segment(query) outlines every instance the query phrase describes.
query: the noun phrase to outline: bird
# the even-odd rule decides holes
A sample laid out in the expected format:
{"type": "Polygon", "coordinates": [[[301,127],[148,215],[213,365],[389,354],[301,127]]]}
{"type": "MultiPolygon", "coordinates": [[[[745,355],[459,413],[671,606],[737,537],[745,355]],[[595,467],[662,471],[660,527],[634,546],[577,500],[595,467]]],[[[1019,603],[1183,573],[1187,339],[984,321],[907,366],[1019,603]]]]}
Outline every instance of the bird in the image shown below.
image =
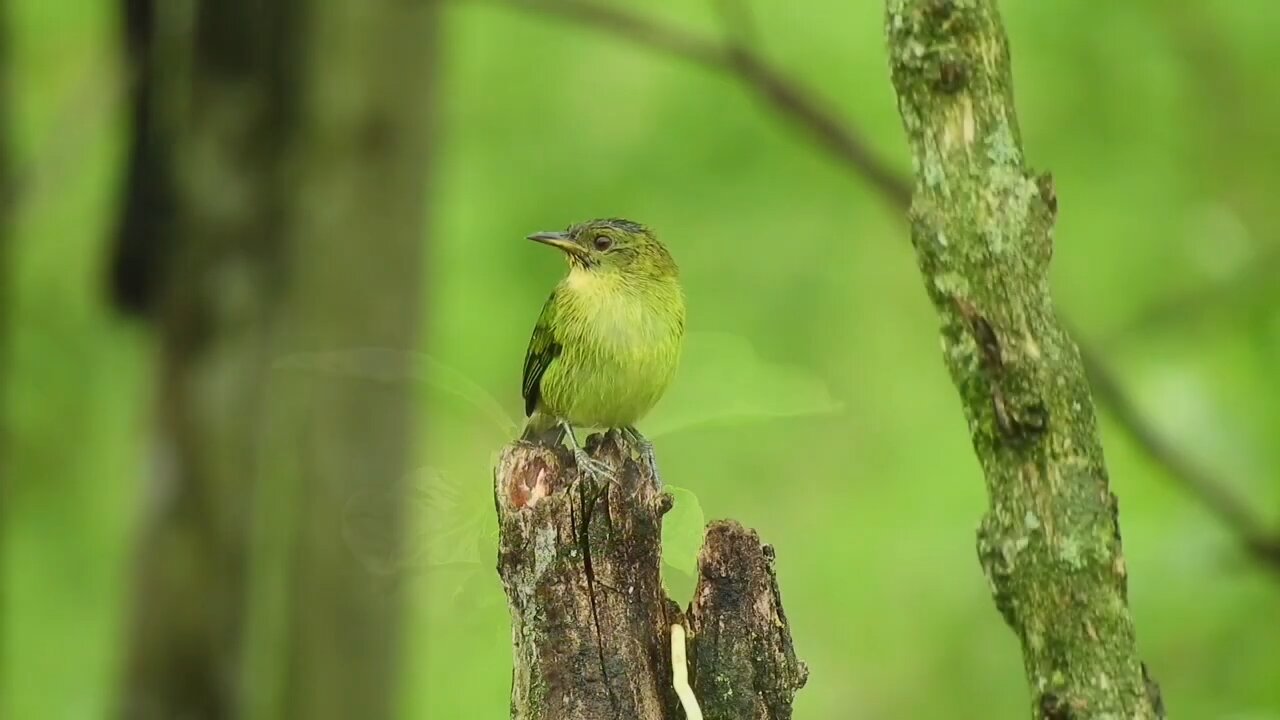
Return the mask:
{"type": "Polygon", "coordinates": [[[660,486],[653,445],[635,426],[653,408],[672,382],[679,362],[686,325],[686,303],[676,264],[670,252],[650,228],[630,220],[608,217],[575,224],[563,231],[537,232],[526,238],[561,250],[570,270],[554,288],[543,307],[531,335],[523,367],[522,390],[527,421],[521,438],[538,442],[567,437],[578,467],[597,480],[614,477],[610,466],[589,456],[578,442],[574,428],[596,428],[623,432],[638,448],[660,486]]]}

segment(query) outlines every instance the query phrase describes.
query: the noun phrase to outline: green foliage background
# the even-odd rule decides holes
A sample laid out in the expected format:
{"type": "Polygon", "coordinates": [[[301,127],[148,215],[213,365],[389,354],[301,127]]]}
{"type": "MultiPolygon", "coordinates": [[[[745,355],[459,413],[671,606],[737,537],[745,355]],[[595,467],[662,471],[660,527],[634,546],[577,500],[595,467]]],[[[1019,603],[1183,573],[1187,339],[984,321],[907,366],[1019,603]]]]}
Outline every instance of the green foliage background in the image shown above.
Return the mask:
{"type": "MultiPolygon", "coordinates": [[[[370,578],[408,596],[404,717],[504,718],[510,681],[508,621],[494,567],[489,461],[511,432],[476,397],[492,397],[512,420],[520,416],[519,364],[536,312],[563,267],[555,254],[520,239],[529,232],[604,214],[634,217],[658,227],[682,265],[694,331],[735,337],[752,352],[732,355],[747,395],[780,374],[828,393],[837,410],[764,419],[742,410],[702,423],[717,408],[694,388],[669,395],[662,412],[683,420],[657,439],[666,479],[694,494],[708,517],[736,517],[776,546],[784,603],[812,679],[797,701],[797,718],[1022,717],[1028,703],[1017,645],[995,611],[975,557],[973,532],[986,500],[958,403],[938,355],[935,326],[898,213],[726,77],[581,29],[486,2],[449,5],[430,254],[429,329],[422,374],[403,381],[423,402],[424,443],[414,531],[402,549],[366,547],[357,516],[347,528],[353,551],[371,554],[370,578]],[[438,368],[464,369],[470,391],[438,368]]],[[[1058,305],[1103,352],[1156,427],[1275,521],[1280,516],[1280,278],[1257,263],[1280,242],[1280,87],[1274,82],[1280,6],[1258,0],[1208,4],[1185,2],[1082,3],[1005,0],[1027,157],[1055,175],[1061,207],[1053,274],[1058,305]],[[1172,298],[1224,286],[1210,303],[1182,307],[1158,324],[1140,320],[1172,298]]],[[[13,347],[3,417],[14,453],[4,513],[0,715],[9,719],[105,717],[121,672],[130,543],[150,504],[140,477],[147,464],[151,349],[145,333],[106,310],[102,282],[126,133],[116,18],[108,4],[64,0],[13,0],[14,136],[24,181],[14,259],[13,347]]],[[[1105,445],[1121,513],[1140,646],[1175,717],[1280,719],[1280,579],[1241,558],[1233,537],[1136,450],[1104,414],[1105,445]]],[[[761,2],[754,2],[762,51],[826,94],[885,158],[909,171],[885,63],[879,2],[761,2]]],[[[720,33],[710,3],[664,0],[635,7],[712,35],[720,33]]],[[[671,566],[672,590],[688,593],[689,578],[671,566]]]]}

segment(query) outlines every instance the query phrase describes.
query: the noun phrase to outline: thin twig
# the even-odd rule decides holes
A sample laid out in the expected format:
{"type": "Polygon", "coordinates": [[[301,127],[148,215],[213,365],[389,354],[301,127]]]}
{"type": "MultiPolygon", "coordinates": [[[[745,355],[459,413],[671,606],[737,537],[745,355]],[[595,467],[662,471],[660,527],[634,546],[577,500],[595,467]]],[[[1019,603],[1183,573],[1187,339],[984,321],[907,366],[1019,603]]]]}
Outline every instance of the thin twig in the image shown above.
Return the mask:
{"type": "MultiPolygon", "coordinates": [[[[747,87],[767,102],[779,115],[806,132],[854,175],[867,181],[893,207],[903,212],[911,206],[911,183],[880,160],[849,124],[829,109],[831,104],[740,42],[723,43],[704,38],[680,28],[592,0],[490,0],[497,3],[541,15],[556,17],[609,33],[634,43],[736,76],[747,87]]],[[[1096,401],[1111,410],[1118,425],[1151,461],[1162,468],[1169,478],[1200,501],[1235,532],[1250,554],[1280,573],[1280,535],[1268,527],[1248,505],[1228,490],[1225,483],[1193,464],[1146,422],[1095,350],[1080,341],[1074,330],[1096,401]]],[[[735,0],[717,0],[729,4],[735,0]]]]}
{"type": "Polygon", "coordinates": [[[726,53],[720,43],[699,36],[672,25],[667,25],[627,11],[588,0],[489,0],[495,4],[515,8],[538,15],[551,16],[607,32],[630,42],[718,70],[728,65],[726,53]]]}
{"type": "Polygon", "coordinates": [[[1140,311],[1109,338],[1112,342],[1156,331],[1174,324],[1185,325],[1228,308],[1238,307],[1248,299],[1268,291],[1276,286],[1276,277],[1280,275],[1280,243],[1256,250],[1240,270],[1221,280],[1207,284],[1156,302],[1140,311]]]}
{"type": "Polygon", "coordinates": [[[1132,441],[1143,453],[1163,467],[1167,474],[1192,495],[1225,525],[1235,530],[1246,550],[1273,570],[1280,573],[1280,541],[1247,502],[1217,478],[1200,467],[1148,424],[1116,378],[1099,358],[1080,345],[1081,355],[1094,395],[1105,400],[1108,409],[1116,423],[1126,431],[1132,441]]]}
{"type": "Polygon", "coordinates": [[[589,0],[490,0],[497,3],[536,14],[556,17],[607,32],[645,47],[736,76],[785,119],[809,134],[856,177],[866,181],[895,207],[907,207],[910,202],[910,185],[902,176],[878,158],[863,139],[811,92],[748,48],[704,38],[674,26],[589,0]]]}

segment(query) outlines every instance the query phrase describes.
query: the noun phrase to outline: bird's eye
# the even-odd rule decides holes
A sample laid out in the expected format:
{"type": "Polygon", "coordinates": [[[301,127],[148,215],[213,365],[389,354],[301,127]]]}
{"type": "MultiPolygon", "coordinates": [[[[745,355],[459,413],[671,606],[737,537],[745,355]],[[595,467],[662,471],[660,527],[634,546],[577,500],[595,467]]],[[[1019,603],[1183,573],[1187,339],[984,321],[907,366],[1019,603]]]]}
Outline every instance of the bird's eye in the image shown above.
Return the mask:
{"type": "Polygon", "coordinates": [[[602,252],[607,250],[612,246],[613,241],[610,237],[603,235],[599,235],[594,238],[593,243],[595,249],[602,252]]]}

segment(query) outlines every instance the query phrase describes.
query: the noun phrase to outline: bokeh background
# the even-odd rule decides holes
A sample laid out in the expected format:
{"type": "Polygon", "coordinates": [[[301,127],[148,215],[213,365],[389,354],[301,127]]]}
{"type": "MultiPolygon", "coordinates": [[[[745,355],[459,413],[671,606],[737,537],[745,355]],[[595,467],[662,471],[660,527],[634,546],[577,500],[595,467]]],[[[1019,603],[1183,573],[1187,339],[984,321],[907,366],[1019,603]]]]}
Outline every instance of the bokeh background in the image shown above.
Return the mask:
{"type": "MultiPolygon", "coordinates": [[[[1025,717],[1028,700],[1017,643],[993,607],[974,552],[974,530],[985,505],[983,486],[898,209],[727,73],[683,61],[585,25],[499,2],[457,0],[440,9],[435,81],[402,90],[435,94],[421,296],[422,334],[410,345],[382,349],[411,359],[388,377],[380,354],[324,345],[291,360],[326,384],[362,383],[412,399],[418,441],[400,508],[409,516],[403,538],[378,538],[380,502],[363,505],[358,483],[308,479],[307,493],[332,494],[347,511],[327,527],[365,572],[354,579],[393,599],[401,665],[393,712],[403,718],[505,718],[510,680],[510,626],[494,564],[490,461],[520,420],[519,371],[530,328],[563,260],[523,236],[596,216],[627,216],[655,226],[681,264],[697,351],[652,421],[661,465],[690,521],[729,516],[757,529],[776,549],[784,605],[811,679],[796,701],[796,718],[1025,717]]],[[[1057,304],[1118,380],[1151,430],[1271,527],[1280,528],[1280,366],[1280,86],[1275,81],[1280,6],[1262,1],[1090,3],[1003,1],[1028,159],[1055,174],[1061,208],[1052,276],[1057,304]]],[[[114,4],[61,0],[7,0],[4,120],[16,184],[4,269],[4,480],[0,556],[0,717],[22,719],[117,717],[125,690],[139,549],[154,492],[158,339],[148,324],[114,310],[106,293],[131,131],[121,9],[114,4]]],[[[1139,645],[1174,717],[1280,719],[1280,569],[1242,552],[1239,531],[1209,512],[1102,407],[1102,431],[1122,524],[1139,645]]],[[[816,93],[897,173],[911,170],[887,74],[880,3],[752,1],[751,46],[816,93]]],[[[713,3],[667,0],[619,6],[718,42],[727,31],[713,3]]],[[[688,594],[687,554],[680,544],[666,569],[673,594],[688,594]]],[[[269,594],[246,592],[245,602],[272,602],[269,594]]]]}

